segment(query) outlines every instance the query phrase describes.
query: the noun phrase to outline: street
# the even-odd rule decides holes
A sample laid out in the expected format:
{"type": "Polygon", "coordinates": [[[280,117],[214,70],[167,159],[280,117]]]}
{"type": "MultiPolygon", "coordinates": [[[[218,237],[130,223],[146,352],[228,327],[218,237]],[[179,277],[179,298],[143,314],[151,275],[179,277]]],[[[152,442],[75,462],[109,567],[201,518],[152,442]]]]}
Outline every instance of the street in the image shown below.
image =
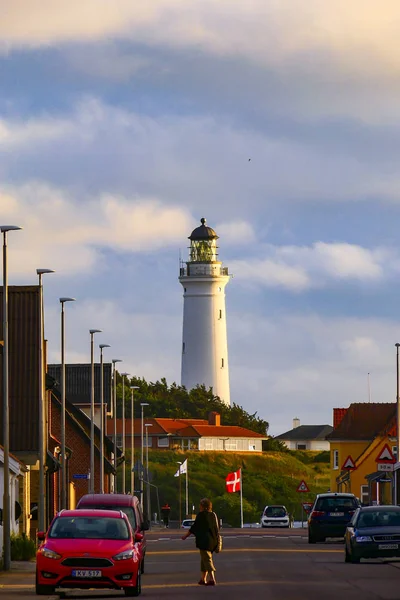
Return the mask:
{"type": "MultiPolygon", "coordinates": [[[[224,544],[223,552],[215,557],[217,572],[217,588],[202,587],[197,584],[199,577],[199,556],[192,537],[183,542],[180,538],[182,532],[173,529],[150,532],[148,536],[148,551],[146,559],[146,573],[143,578],[142,598],[200,598],[211,594],[214,598],[225,599],[240,598],[251,595],[252,599],[291,600],[336,600],[341,599],[356,600],[398,599],[400,586],[400,561],[365,561],[358,565],[345,564],[343,558],[343,543],[335,541],[310,546],[307,541],[307,529],[275,530],[254,529],[242,530],[229,529],[223,530],[224,544]]],[[[35,597],[33,565],[29,570],[0,575],[0,600],[35,597]]],[[[93,592],[70,591],[66,597],[77,598],[125,598],[122,592],[111,591],[93,592]]],[[[55,595],[48,598],[59,598],[55,595]]]]}

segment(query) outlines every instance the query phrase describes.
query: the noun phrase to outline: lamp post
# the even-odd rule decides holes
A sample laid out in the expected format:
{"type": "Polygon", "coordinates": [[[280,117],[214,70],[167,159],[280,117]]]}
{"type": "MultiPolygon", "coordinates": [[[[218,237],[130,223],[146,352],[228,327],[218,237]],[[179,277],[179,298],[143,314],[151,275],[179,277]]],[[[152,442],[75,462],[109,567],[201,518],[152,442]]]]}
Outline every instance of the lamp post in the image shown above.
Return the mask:
{"type": "MultiPolygon", "coordinates": [[[[400,458],[400,381],[399,358],[399,351],[400,343],[395,343],[396,351],[396,369],[397,375],[396,380],[397,394],[396,392],[397,410],[397,450],[396,461],[399,462],[400,458]]],[[[395,473],[395,486],[394,503],[397,504],[399,499],[398,496],[398,469],[395,473]]]]}
{"type": "Polygon", "coordinates": [[[125,377],[129,376],[129,373],[123,372],[125,373],[121,373],[122,379],[122,453],[124,461],[123,463],[122,478],[122,493],[125,494],[126,490],[126,485],[125,452],[125,395],[125,377]]]}
{"type": "Polygon", "coordinates": [[[179,527],[181,527],[182,519],[182,511],[181,492],[181,467],[182,463],[181,461],[177,461],[177,464],[179,464],[179,527]]]}
{"type": "Polygon", "coordinates": [[[91,344],[90,342],[91,350],[91,424],[90,435],[91,439],[90,448],[90,472],[89,489],[89,493],[94,493],[95,462],[95,449],[94,430],[95,408],[95,393],[94,370],[94,334],[103,332],[102,330],[96,329],[89,329],[91,344]]]}
{"type": "Polygon", "coordinates": [[[142,403],[140,404],[141,408],[141,465],[140,470],[141,468],[140,489],[140,501],[142,510],[143,512],[143,477],[144,465],[143,467],[144,459],[144,423],[143,419],[144,413],[144,408],[145,406],[149,406],[149,403],[142,403]]]}
{"type": "Polygon", "coordinates": [[[131,493],[133,496],[135,492],[134,483],[134,434],[135,430],[134,425],[134,390],[139,388],[139,386],[130,386],[131,392],[131,493]]]}
{"type": "Polygon", "coordinates": [[[38,278],[40,299],[39,318],[39,433],[38,437],[39,453],[39,488],[38,511],[38,527],[39,531],[45,531],[45,471],[47,440],[46,424],[45,391],[45,375],[44,352],[44,310],[43,291],[42,278],[43,274],[54,273],[53,269],[39,268],[36,271],[38,278]]]}
{"type": "Polygon", "coordinates": [[[114,424],[114,472],[115,470],[114,477],[114,481],[113,492],[117,494],[117,425],[116,402],[116,362],[122,362],[122,359],[112,359],[113,369],[113,408],[112,408],[114,424]]]}
{"type": "Polygon", "coordinates": [[[148,431],[149,427],[153,426],[152,424],[148,423],[145,424],[146,434],[146,481],[147,503],[147,513],[149,524],[151,523],[151,502],[150,495],[149,474],[149,454],[148,435],[148,431]]]}
{"type": "Polygon", "coordinates": [[[8,273],[7,250],[7,232],[21,230],[20,226],[5,225],[0,227],[0,230],[3,235],[3,445],[4,457],[3,474],[4,478],[3,483],[3,569],[7,571],[11,569],[11,545],[10,541],[11,527],[10,484],[9,473],[9,393],[8,345],[9,343],[8,336],[8,273]]]}
{"type": "Polygon", "coordinates": [[[64,303],[75,301],[75,298],[65,297],[61,297],[59,300],[61,304],[61,394],[62,398],[61,417],[61,438],[62,474],[61,497],[61,509],[66,509],[66,500],[67,496],[66,489],[67,485],[66,470],[66,392],[65,369],[65,318],[64,303]]]}
{"type": "Polygon", "coordinates": [[[104,495],[104,426],[105,422],[104,413],[104,381],[103,358],[103,349],[111,346],[107,344],[99,344],[100,352],[100,405],[101,409],[100,422],[100,493],[104,495]]]}

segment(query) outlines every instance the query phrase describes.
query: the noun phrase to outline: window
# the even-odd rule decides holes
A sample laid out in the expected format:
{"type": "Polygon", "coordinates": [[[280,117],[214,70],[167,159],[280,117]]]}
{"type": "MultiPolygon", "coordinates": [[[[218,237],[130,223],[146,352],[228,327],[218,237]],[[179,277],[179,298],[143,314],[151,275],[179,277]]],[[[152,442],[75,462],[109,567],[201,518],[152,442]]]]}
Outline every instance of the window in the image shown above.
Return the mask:
{"type": "Polygon", "coordinates": [[[307,445],[304,443],[297,443],[297,450],[305,450],[307,449],[307,445]]]}
{"type": "Polygon", "coordinates": [[[237,450],[237,440],[229,439],[225,441],[225,450],[230,450],[228,451],[237,450]]]}
{"type": "Polygon", "coordinates": [[[143,442],[143,446],[146,447],[147,447],[151,448],[152,446],[152,438],[151,436],[147,436],[148,438],[148,446],[146,444],[146,437],[144,434],[143,442]]]}
{"type": "Polygon", "coordinates": [[[187,290],[186,286],[185,288],[184,286],[184,292],[188,291],[187,290]]]}
{"type": "Polygon", "coordinates": [[[224,368],[224,358],[222,358],[221,361],[221,368],[224,368]]]}
{"type": "Polygon", "coordinates": [[[220,308],[219,313],[219,317],[218,317],[220,321],[222,318],[222,311],[220,308]]]}
{"type": "Polygon", "coordinates": [[[218,292],[221,292],[222,290],[222,288],[220,287],[218,287],[218,292]]]}
{"type": "Polygon", "coordinates": [[[394,456],[397,460],[397,446],[392,446],[392,448],[391,449],[394,456]]]}
{"type": "Polygon", "coordinates": [[[158,440],[158,447],[169,447],[169,438],[167,437],[159,437],[158,440]]]}
{"type": "Polygon", "coordinates": [[[360,488],[360,500],[362,504],[368,505],[369,503],[369,492],[368,485],[361,485],[360,488]]]}
{"type": "Polygon", "coordinates": [[[333,450],[333,458],[332,456],[333,462],[333,469],[339,469],[339,451],[337,450],[333,450]]]}
{"type": "Polygon", "coordinates": [[[185,342],[183,342],[182,348],[182,352],[184,355],[185,351],[185,342]]]}

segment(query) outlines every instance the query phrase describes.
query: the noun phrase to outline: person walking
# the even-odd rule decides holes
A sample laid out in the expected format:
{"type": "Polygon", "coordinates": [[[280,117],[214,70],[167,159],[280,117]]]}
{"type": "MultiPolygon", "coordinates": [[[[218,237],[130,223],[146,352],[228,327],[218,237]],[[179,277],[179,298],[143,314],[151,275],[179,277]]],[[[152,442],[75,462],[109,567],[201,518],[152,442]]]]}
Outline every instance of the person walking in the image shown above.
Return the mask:
{"type": "Polygon", "coordinates": [[[201,566],[200,564],[201,578],[198,583],[201,585],[216,586],[215,573],[216,570],[213,561],[213,553],[218,545],[219,531],[219,522],[217,516],[212,510],[212,502],[207,498],[203,498],[200,502],[200,511],[197,515],[194,523],[186,533],[182,536],[182,540],[187,539],[192,533],[196,539],[196,547],[200,549],[201,566]]]}
{"type": "Polygon", "coordinates": [[[162,505],[161,512],[163,516],[164,526],[167,528],[169,528],[169,518],[170,510],[171,510],[169,505],[167,501],[163,507],[162,505]]]}

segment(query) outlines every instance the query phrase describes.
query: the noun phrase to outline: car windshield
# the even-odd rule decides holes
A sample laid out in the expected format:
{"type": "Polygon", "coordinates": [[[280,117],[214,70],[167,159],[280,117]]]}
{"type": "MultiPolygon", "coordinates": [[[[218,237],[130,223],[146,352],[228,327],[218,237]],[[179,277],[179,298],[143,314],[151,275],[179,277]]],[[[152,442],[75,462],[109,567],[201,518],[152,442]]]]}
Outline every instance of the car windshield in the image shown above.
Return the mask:
{"type": "Polygon", "coordinates": [[[357,522],[357,528],[380,527],[400,527],[400,511],[388,510],[378,510],[374,511],[370,511],[360,512],[357,522]]]}
{"type": "Polygon", "coordinates": [[[120,518],[94,517],[77,517],[58,517],[54,522],[49,532],[49,538],[66,539],[111,539],[126,540],[130,539],[130,535],[128,527],[124,519],[120,518]]]}
{"type": "Polygon", "coordinates": [[[316,510],[328,512],[347,512],[356,510],[358,506],[356,499],[351,497],[331,497],[327,498],[319,498],[316,504],[316,510]]]}
{"type": "Polygon", "coordinates": [[[128,519],[133,531],[135,531],[137,527],[136,526],[136,521],[134,509],[130,506],[122,506],[102,505],[101,504],[94,506],[84,506],[81,508],[91,508],[105,510],[109,510],[122,511],[127,515],[128,519]]]}
{"type": "Polygon", "coordinates": [[[284,507],[280,506],[270,506],[265,509],[265,516],[272,517],[285,517],[286,515],[286,511],[284,507]]]}

